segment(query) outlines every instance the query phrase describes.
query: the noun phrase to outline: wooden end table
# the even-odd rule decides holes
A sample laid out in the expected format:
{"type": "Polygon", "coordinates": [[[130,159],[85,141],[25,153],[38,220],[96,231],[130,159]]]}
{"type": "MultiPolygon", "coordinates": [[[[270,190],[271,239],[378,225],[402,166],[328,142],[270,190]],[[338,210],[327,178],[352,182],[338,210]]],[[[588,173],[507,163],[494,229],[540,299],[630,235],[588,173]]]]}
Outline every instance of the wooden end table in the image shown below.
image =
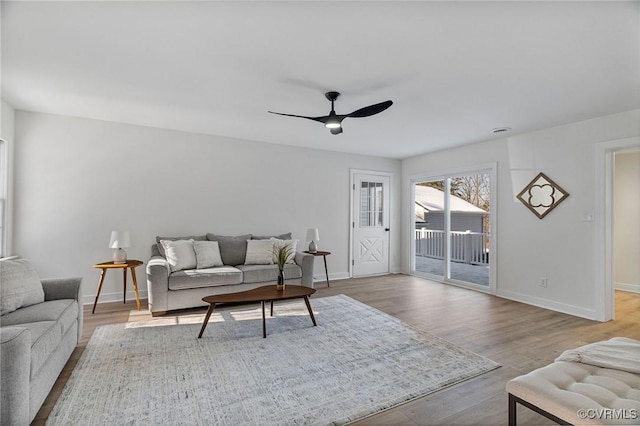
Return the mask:
{"type": "Polygon", "coordinates": [[[275,285],[264,286],[249,290],[240,292],[207,296],[201,299],[210,304],[200,332],[197,338],[201,338],[208,323],[211,315],[216,304],[225,303],[261,302],[262,308],[263,338],[267,336],[266,329],[265,304],[266,300],[271,302],[271,316],[273,316],[273,301],[303,298],[309,313],[313,326],[317,326],[308,297],[317,291],[313,288],[287,284],[284,290],[277,290],[275,285]]]}
{"type": "Polygon", "coordinates": [[[314,252],[304,251],[302,252],[305,253],[310,254],[316,256],[322,256],[324,260],[324,264],[325,270],[326,280],[328,287],[330,287],[328,275],[326,256],[330,255],[332,253],[330,252],[317,250],[319,251],[314,252]]]}
{"type": "Polygon", "coordinates": [[[135,268],[141,266],[144,262],[137,260],[129,260],[124,263],[117,264],[112,261],[95,264],[92,267],[101,269],[98,289],[91,314],[95,313],[95,310],[105,277],[107,269],[123,269],[123,303],[126,303],[126,294],[127,268],[131,271],[133,281],[134,291],[136,299],[137,309],[140,310],[140,302],[135,270],[135,268]]]}

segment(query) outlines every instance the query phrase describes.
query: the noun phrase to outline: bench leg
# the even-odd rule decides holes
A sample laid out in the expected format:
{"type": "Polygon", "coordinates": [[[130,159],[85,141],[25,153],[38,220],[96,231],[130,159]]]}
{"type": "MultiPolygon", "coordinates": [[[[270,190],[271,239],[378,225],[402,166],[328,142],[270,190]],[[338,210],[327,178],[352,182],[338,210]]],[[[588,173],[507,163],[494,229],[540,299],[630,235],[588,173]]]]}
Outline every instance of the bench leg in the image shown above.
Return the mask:
{"type": "Polygon", "coordinates": [[[511,394],[509,394],[508,397],[508,425],[511,426],[516,426],[517,422],[516,418],[517,410],[516,401],[515,397],[511,394]]]}
{"type": "Polygon", "coordinates": [[[516,426],[516,414],[517,402],[537,413],[551,420],[560,425],[567,425],[571,426],[572,424],[530,403],[524,400],[509,393],[509,423],[508,421],[509,426],[516,426]]]}

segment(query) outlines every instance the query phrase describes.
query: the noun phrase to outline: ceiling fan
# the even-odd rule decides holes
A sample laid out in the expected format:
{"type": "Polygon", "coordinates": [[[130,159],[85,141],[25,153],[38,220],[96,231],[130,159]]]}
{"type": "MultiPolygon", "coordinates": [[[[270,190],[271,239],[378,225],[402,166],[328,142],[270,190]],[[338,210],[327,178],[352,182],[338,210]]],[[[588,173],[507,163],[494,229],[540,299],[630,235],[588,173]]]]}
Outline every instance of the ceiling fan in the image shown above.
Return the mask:
{"type": "Polygon", "coordinates": [[[379,113],[389,108],[394,103],[390,100],[389,100],[376,104],[367,106],[352,112],[350,114],[340,115],[336,114],[334,108],[334,103],[340,95],[340,92],[332,91],[325,93],[325,97],[331,102],[331,112],[326,116],[312,117],[268,111],[269,113],[286,116],[303,118],[323,123],[326,127],[330,129],[331,134],[337,135],[343,132],[341,123],[346,118],[359,118],[371,116],[379,113]]]}

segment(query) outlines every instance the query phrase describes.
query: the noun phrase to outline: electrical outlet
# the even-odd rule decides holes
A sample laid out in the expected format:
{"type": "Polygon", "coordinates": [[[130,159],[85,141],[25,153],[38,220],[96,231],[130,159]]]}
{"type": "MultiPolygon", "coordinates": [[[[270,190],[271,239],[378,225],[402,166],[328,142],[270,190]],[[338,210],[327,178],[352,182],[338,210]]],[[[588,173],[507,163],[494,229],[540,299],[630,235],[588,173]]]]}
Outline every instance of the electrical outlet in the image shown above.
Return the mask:
{"type": "Polygon", "coordinates": [[[548,283],[547,277],[541,277],[539,283],[540,287],[546,288],[548,283]]]}

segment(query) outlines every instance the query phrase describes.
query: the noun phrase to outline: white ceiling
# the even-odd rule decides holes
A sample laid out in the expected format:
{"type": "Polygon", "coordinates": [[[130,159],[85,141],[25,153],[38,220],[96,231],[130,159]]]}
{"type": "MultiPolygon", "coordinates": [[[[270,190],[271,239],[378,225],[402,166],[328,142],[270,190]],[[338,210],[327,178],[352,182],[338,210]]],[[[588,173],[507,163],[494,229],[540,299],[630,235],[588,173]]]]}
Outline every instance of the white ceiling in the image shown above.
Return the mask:
{"type": "Polygon", "coordinates": [[[640,2],[437,2],[361,1],[157,2],[153,1],[127,2],[22,2],[2,1],[2,98],[17,109],[85,117],[296,146],[397,158],[495,138],[490,129],[507,125],[515,134],[575,121],[640,108],[640,2]],[[367,105],[391,99],[395,105],[375,117],[345,119],[343,135],[334,136],[318,122],[269,114],[268,110],[311,116],[327,115],[331,106],[323,94],[331,89],[343,93],[336,105],[337,114],[347,113],[367,105]]]}

